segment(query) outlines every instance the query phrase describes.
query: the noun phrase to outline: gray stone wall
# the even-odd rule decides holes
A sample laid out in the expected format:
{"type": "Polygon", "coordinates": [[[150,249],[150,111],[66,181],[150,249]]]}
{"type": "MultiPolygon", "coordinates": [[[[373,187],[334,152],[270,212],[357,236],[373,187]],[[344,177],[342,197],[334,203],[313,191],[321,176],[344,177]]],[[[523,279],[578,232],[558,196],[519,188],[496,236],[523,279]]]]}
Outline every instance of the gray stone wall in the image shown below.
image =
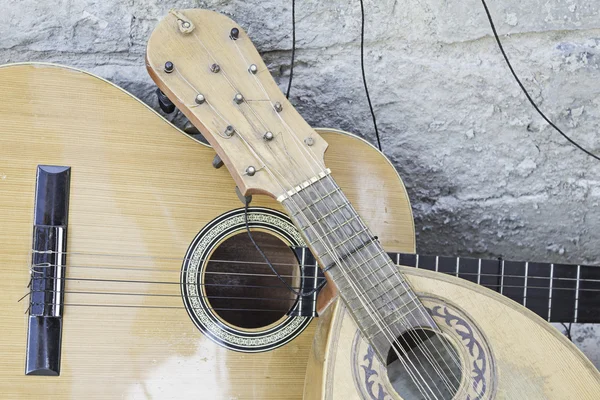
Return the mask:
{"type": "MultiPolygon", "coordinates": [[[[479,0],[366,0],[366,56],[367,74],[385,153],[392,159],[405,181],[414,209],[420,253],[447,255],[503,256],[510,259],[600,264],[600,163],[571,147],[535,113],[512,78],[496,46],[479,0]]],[[[111,80],[156,108],[153,84],[144,69],[144,45],[156,22],[172,8],[204,7],[229,14],[247,29],[283,90],[289,75],[291,39],[291,1],[251,0],[178,1],[136,0],[107,1],[85,0],[0,0],[0,62],[47,61],[79,67],[111,80]]],[[[573,138],[600,155],[600,0],[490,1],[489,5],[514,67],[540,107],[573,138]]],[[[297,56],[291,100],[312,125],[342,128],[374,141],[374,133],[362,85],[359,62],[360,2],[297,0],[297,56]]],[[[575,326],[575,341],[598,366],[600,354],[594,326],[575,326]]]]}

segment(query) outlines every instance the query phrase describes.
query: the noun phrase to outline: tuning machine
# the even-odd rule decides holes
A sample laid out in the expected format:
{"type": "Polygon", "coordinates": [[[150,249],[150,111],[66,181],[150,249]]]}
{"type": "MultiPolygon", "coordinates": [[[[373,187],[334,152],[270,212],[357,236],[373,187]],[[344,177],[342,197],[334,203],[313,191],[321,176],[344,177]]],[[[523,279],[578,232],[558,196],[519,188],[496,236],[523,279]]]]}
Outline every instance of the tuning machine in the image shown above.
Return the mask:
{"type": "Polygon", "coordinates": [[[164,113],[169,114],[173,113],[176,109],[175,105],[174,104],[160,89],[156,89],[156,93],[158,101],[158,103],[161,109],[164,113]]]}

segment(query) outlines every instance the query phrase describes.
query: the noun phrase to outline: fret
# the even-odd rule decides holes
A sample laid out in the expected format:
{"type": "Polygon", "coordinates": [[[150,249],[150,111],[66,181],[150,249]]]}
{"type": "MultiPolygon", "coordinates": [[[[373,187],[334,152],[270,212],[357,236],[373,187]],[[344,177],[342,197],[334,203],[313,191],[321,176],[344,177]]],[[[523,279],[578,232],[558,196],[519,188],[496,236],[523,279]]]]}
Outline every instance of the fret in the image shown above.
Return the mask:
{"type": "Polygon", "coordinates": [[[367,271],[363,285],[363,289],[364,293],[368,293],[373,290],[376,292],[385,292],[396,289],[398,285],[407,286],[403,277],[399,275],[393,265],[387,264],[377,270],[384,272],[379,274],[378,274],[367,271]],[[383,269],[387,266],[386,270],[383,269]]]}
{"type": "Polygon", "coordinates": [[[460,261],[460,257],[457,257],[456,260],[456,277],[460,276],[459,275],[460,261]]]}
{"type": "MultiPolygon", "coordinates": [[[[386,261],[385,263],[378,266],[377,268],[369,270],[369,273],[374,274],[378,273],[381,270],[386,267],[394,268],[393,262],[391,265],[389,261],[386,261]]],[[[382,254],[378,254],[383,257],[385,256],[382,254]]],[[[395,273],[394,275],[396,275],[395,273]]]]}
{"type": "Polygon", "coordinates": [[[580,274],[581,266],[577,264],[576,284],[575,298],[574,317],[574,322],[577,323],[578,315],[579,292],[580,282],[580,274]]]}
{"type": "Polygon", "coordinates": [[[412,298],[410,302],[405,303],[398,308],[381,318],[377,320],[375,320],[369,325],[365,329],[368,333],[373,327],[377,327],[379,329],[382,327],[387,328],[391,328],[400,321],[415,311],[421,308],[416,298],[412,298]],[[403,311],[402,309],[407,306],[411,306],[411,308],[403,313],[398,315],[397,314],[403,311]],[[386,320],[391,317],[394,317],[394,319],[390,321],[386,320]]]}
{"type": "Polygon", "coordinates": [[[414,254],[409,254],[399,253],[398,256],[398,261],[399,259],[398,265],[399,265],[418,268],[418,260],[419,256],[414,254]]]}
{"type": "MultiPolygon", "coordinates": [[[[347,304],[359,327],[363,333],[368,322],[401,309],[400,304],[411,298],[423,312],[414,316],[414,324],[404,328],[434,326],[430,318],[426,318],[426,311],[409,285],[406,285],[399,269],[395,267],[391,259],[361,220],[342,192],[331,177],[327,176],[301,187],[294,193],[280,200],[282,204],[289,212],[295,224],[311,245],[315,256],[338,288],[342,300],[347,304]]],[[[384,360],[389,349],[389,344],[370,343],[380,358],[384,360]]],[[[401,263],[402,258],[396,255],[396,262],[401,263]]],[[[422,262],[415,257],[415,266],[422,262]]]]}
{"type": "Polygon", "coordinates": [[[526,262],[510,261],[502,260],[501,294],[520,304],[522,304],[524,300],[524,294],[525,276],[526,272],[525,267],[526,262]]]}
{"type": "Polygon", "coordinates": [[[501,278],[500,289],[500,294],[504,294],[504,268],[505,264],[503,258],[501,261],[501,273],[500,280],[501,278]]]}
{"type": "Polygon", "coordinates": [[[350,208],[350,203],[346,201],[344,203],[330,210],[326,213],[315,219],[315,221],[312,225],[317,224],[322,222],[326,222],[327,218],[329,218],[336,215],[334,214],[336,213],[346,211],[349,206],[350,208]]]}
{"type": "Polygon", "coordinates": [[[579,323],[596,322],[600,322],[600,267],[581,265],[578,282],[579,283],[577,309],[577,320],[579,323]]]}
{"type": "Polygon", "coordinates": [[[345,261],[349,258],[355,259],[354,255],[360,255],[360,252],[366,249],[367,250],[372,243],[362,243],[362,244],[341,256],[337,255],[336,259],[330,254],[330,250],[323,252],[322,259],[326,257],[331,258],[331,262],[323,269],[326,271],[332,267],[345,261]]]}
{"type": "MultiPolygon", "coordinates": [[[[360,239],[360,235],[366,233],[367,229],[365,228],[358,232],[357,232],[349,237],[340,242],[336,243],[331,249],[330,251],[334,251],[354,239],[360,239]]],[[[363,241],[363,242],[359,245],[369,245],[363,241]]],[[[368,238],[369,241],[372,241],[372,238],[368,238]]]]}
{"type": "Polygon", "coordinates": [[[367,259],[363,259],[361,263],[349,269],[343,269],[343,272],[349,274],[354,274],[354,272],[362,270],[362,267],[369,264],[377,258],[380,257],[383,259],[378,263],[373,263],[377,268],[367,269],[369,268],[363,270],[372,275],[375,274],[385,267],[387,266],[391,266],[389,261],[384,254],[379,253],[374,255],[367,259]]]}
{"type": "Polygon", "coordinates": [[[317,238],[317,240],[323,241],[323,240],[328,238],[328,236],[334,233],[340,229],[345,227],[345,226],[358,218],[358,214],[357,216],[352,217],[334,228],[334,229],[327,232],[323,235],[317,238]]]}
{"type": "Polygon", "coordinates": [[[479,276],[478,269],[479,259],[461,257],[459,263],[458,277],[469,281],[475,283],[477,283],[479,276]]]}
{"type": "Polygon", "coordinates": [[[458,272],[458,277],[470,281],[499,292],[501,287],[504,295],[521,304],[546,320],[554,322],[600,323],[600,267],[594,266],[505,261],[468,258],[451,258],[452,268],[450,268],[449,258],[399,253],[391,253],[390,257],[396,260],[398,265],[416,267],[418,262],[419,268],[435,271],[437,262],[439,272],[454,275],[458,272]]]}
{"type": "Polygon", "coordinates": [[[548,320],[548,315],[549,309],[548,305],[550,293],[550,278],[551,268],[550,264],[530,262],[527,267],[527,275],[526,279],[527,283],[526,296],[526,306],[541,317],[548,320]]]}
{"type": "Polygon", "coordinates": [[[551,322],[552,304],[553,285],[554,273],[554,264],[551,264],[550,277],[549,290],[548,311],[548,316],[547,320],[551,322]]]}
{"type": "MultiPolygon", "coordinates": [[[[302,266],[305,266],[306,258],[306,250],[304,249],[303,248],[301,260],[302,266]]],[[[302,310],[302,301],[304,296],[298,296],[298,309],[301,310],[302,310]]]]}
{"type": "Polygon", "coordinates": [[[435,261],[435,271],[438,272],[439,272],[439,258],[440,257],[436,256],[435,261]]]}
{"type": "Polygon", "coordinates": [[[398,291],[397,289],[392,291],[385,291],[387,293],[379,294],[378,299],[373,301],[373,303],[380,311],[379,315],[384,320],[393,314],[397,312],[398,309],[405,307],[408,302],[412,302],[414,304],[417,300],[416,296],[411,295],[407,290],[398,291]]]}
{"type": "Polygon", "coordinates": [[[436,271],[439,272],[454,275],[456,274],[456,266],[457,260],[456,258],[448,257],[437,257],[437,264],[436,271]]]}
{"type": "Polygon", "coordinates": [[[527,297],[527,293],[528,275],[529,263],[527,262],[526,261],[525,266],[524,280],[523,295],[523,301],[522,305],[526,307],[527,297]]]}
{"type": "Polygon", "coordinates": [[[575,310],[575,290],[577,283],[577,268],[571,265],[559,264],[554,263],[553,266],[552,293],[552,300],[551,321],[556,322],[573,321],[575,310]]]}
{"type": "Polygon", "coordinates": [[[433,256],[423,255],[419,255],[417,259],[417,264],[419,269],[429,270],[431,271],[435,271],[436,266],[437,262],[437,257],[433,256]]]}
{"type": "MultiPolygon", "coordinates": [[[[378,290],[380,293],[375,297],[369,298],[370,303],[371,302],[375,302],[385,295],[389,295],[389,294],[388,290],[378,290]]],[[[378,289],[374,284],[372,287],[365,290],[359,294],[354,297],[348,298],[347,297],[347,301],[352,302],[359,298],[361,294],[365,294],[369,292],[369,290],[374,289],[378,289]]],[[[401,286],[398,286],[394,283],[390,282],[388,283],[391,283],[391,287],[386,289],[396,290],[397,292],[398,287],[400,287],[404,289],[406,285],[404,285],[405,281],[403,280],[399,282],[401,286]]],[[[407,293],[406,289],[404,292],[407,293]]]]}
{"type": "Polygon", "coordinates": [[[498,260],[489,260],[485,259],[481,261],[481,265],[480,284],[494,291],[499,292],[501,281],[501,262],[498,260]]]}
{"type": "MultiPolygon", "coordinates": [[[[302,213],[307,210],[312,206],[315,206],[317,203],[325,200],[331,196],[341,191],[341,188],[337,187],[335,189],[318,198],[317,200],[310,204],[304,203],[308,205],[301,208],[298,208],[296,212],[292,214],[295,216],[302,213]]],[[[339,207],[340,208],[346,206],[350,204],[349,202],[345,202],[344,204],[339,207]]],[[[327,216],[327,214],[320,218],[327,216]]]]}

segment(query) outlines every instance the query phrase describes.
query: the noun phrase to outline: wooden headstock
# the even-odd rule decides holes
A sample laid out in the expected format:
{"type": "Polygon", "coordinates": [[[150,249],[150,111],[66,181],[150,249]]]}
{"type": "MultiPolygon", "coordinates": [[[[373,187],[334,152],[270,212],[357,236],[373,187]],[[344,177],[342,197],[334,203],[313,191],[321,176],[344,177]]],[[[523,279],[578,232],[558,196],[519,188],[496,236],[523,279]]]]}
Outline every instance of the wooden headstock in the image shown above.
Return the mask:
{"type": "Polygon", "coordinates": [[[308,181],[325,171],[323,156],[328,144],[308,125],[287,100],[273,79],[258,52],[242,28],[226,16],[207,10],[192,9],[172,12],[159,23],[149,39],[146,56],[148,72],[159,87],[202,133],[219,154],[243,193],[264,193],[277,198],[296,186],[308,181]]]}

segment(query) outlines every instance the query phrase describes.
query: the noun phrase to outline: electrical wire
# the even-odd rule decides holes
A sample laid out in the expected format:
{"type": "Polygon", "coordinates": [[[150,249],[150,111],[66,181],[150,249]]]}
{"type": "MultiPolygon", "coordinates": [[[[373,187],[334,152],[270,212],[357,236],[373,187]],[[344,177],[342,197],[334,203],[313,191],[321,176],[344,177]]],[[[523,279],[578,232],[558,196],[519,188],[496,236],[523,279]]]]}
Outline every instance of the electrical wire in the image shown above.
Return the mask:
{"type": "Polygon", "coordinates": [[[577,148],[589,156],[599,161],[600,161],[600,157],[594,154],[579,144],[568,136],[545,115],[536,104],[527,90],[524,86],[514,70],[509,60],[498,35],[496,28],[487,5],[485,0],[481,0],[489,21],[490,25],[499,48],[513,76],[530,103],[542,118],[570,143],[577,148]]]}
{"type": "Polygon", "coordinates": [[[295,14],[295,0],[292,0],[292,47],[290,67],[290,75],[287,89],[286,94],[286,98],[289,99],[292,84],[293,76],[293,71],[295,58],[296,42],[296,37],[295,14]]]}
{"type": "Polygon", "coordinates": [[[571,333],[572,323],[568,323],[568,326],[564,323],[561,322],[561,324],[565,330],[565,335],[572,343],[572,335],[571,333]]]}
{"type": "Polygon", "coordinates": [[[364,38],[365,20],[365,16],[363,0],[360,0],[361,16],[361,30],[360,47],[361,69],[363,83],[370,111],[372,118],[374,128],[377,141],[378,149],[382,152],[382,148],[378,129],[375,115],[370,96],[366,78],[364,62],[364,38]]]}
{"type": "Polygon", "coordinates": [[[314,288],[307,292],[304,291],[304,282],[302,279],[299,290],[296,290],[289,285],[283,278],[275,268],[270,261],[266,255],[262,250],[253,237],[249,226],[248,217],[248,209],[250,201],[248,197],[246,197],[244,203],[244,207],[245,225],[247,233],[251,241],[259,253],[263,258],[272,271],[278,278],[287,288],[291,292],[295,295],[305,297],[311,296],[315,293],[319,291],[324,287],[328,280],[323,280],[314,288]]]}

